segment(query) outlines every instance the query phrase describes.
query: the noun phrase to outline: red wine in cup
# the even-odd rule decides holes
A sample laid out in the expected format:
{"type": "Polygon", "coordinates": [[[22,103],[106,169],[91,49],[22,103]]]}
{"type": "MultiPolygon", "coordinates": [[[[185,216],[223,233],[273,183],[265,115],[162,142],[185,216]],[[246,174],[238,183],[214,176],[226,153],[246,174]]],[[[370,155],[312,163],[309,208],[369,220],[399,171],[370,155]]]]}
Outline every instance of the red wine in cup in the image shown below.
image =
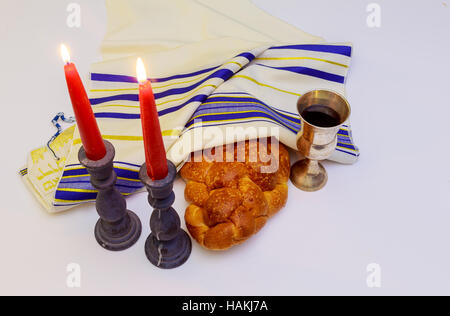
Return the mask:
{"type": "Polygon", "coordinates": [[[312,105],[305,109],[301,114],[304,120],[310,124],[318,127],[322,127],[326,128],[333,127],[340,125],[341,123],[340,115],[334,110],[329,107],[322,105],[312,105]]]}

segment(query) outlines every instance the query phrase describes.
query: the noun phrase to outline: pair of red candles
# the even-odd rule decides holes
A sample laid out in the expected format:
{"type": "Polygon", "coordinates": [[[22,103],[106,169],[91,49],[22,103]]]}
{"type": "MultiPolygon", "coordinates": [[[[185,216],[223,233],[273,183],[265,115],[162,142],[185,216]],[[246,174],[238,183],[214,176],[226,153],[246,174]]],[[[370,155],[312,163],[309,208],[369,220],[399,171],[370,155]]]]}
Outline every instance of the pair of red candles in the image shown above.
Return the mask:
{"type": "MultiPolygon", "coordinates": [[[[152,89],[151,82],[147,79],[146,70],[142,60],[139,58],[136,65],[137,77],[139,84],[139,94],[141,118],[147,170],[149,177],[155,180],[160,180],[166,177],[168,173],[168,169],[165,150],[160,127],[158,114],[152,89]]],[[[64,68],[68,89],[72,103],[82,143],[88,158],[97,161],[105,157],[106,153],[106,149],[89,100],[82,82],[77,70],[74,64],[70,62],[70,56],[66,47],[61,44],[61,54],[65,64],[64,68]]]]}

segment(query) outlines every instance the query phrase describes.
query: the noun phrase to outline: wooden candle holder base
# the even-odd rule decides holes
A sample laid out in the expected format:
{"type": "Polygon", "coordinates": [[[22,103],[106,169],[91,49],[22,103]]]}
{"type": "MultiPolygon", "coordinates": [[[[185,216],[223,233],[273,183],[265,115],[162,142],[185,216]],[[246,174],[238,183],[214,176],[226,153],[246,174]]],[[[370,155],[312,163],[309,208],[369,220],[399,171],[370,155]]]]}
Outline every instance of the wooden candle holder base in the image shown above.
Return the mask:
{"type": "Polygon", "coordinates": [[[170,269],[178,267],[185,263],[190,255],[192,247],[191,239],[185,231],[180,228],[181,224],[179,215],[171,206],[175,200],[175,195],[173,191],[173,185],[176,175],[176,168],[172,162],[168,161],[168,174],[165,179],[152,181],[147,174],[147,169],[145,164],[141,167],[140,174],[140,178],[142,182],[146,187],[149,193],[148,202],[154,209],[150,221],[151,233],[146,242],[145,249],[147,257],[152,264],[163,269],[170,269]]]}
{"type": "Polygon", "coordinates": [[[95,237],[98,243],[104,248],[111,251],[119,251],[127,249],[135,244],[140,237],[142,228],[141,223],[137,215],[126,208],[126,203],[125,199],[115,186],[117,176],[113,167],[113,160],[115,156],[115,150],[112,144],[105,140],[106,154],[103,159],[96,161],[91,160],[87,158],[86,153],[83,147],[79,150],[79,161],[88,171],[91,176],[91,184],[99,191],[96,201],[96,208],[100,218],[95,227],[95,237]]]}

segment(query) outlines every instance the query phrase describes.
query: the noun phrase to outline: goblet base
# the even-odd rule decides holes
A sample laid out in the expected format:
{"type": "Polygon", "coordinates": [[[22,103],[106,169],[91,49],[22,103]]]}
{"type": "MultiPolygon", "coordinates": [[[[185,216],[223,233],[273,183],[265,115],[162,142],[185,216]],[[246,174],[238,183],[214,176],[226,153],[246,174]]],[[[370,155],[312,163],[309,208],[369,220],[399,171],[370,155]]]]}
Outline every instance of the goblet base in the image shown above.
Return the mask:
{"type": "Polygon", "coordinates": [[[316,160],[305,159],[297,162],[291,167],[291,173],[290,178],[293,184],[298,188],[303,191],[312,192],[317,191],[321,189],[326,185],[328,178],[327,173],[324,167],[316,160]]]}

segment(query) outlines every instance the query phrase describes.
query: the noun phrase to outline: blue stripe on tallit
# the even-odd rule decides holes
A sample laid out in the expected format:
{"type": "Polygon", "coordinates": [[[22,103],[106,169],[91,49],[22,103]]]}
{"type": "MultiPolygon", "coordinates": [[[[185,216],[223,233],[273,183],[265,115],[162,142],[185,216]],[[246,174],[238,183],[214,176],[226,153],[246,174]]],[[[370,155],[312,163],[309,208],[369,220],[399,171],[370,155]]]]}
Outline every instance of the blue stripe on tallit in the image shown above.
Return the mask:
{"type": "MultiPolygon", "coordinates": [[[[91,73],[91,81],[113,82],[136,83],[138,83],[137,78],[132,76],[121,75],[107,74],[95,73],[91,73]]],[[[215,67],[209,68],[197,71],[190,73],[172,76],[163,78],[159,78],[149,79],[152,83],[163,82],[167,82],[167,81],[180,79],[197,76],[211,71],[220,67],[219,65],[215,67]]]]}
{"type": "Polygon", "coordinates": [[[352,53],[352,47],[350,46],[336,45],[325,45],[315,44],[317,45],[311,44],[306,44],[302,45],[297,45],[277,46],[269,48],[270,50],[283,49],[290,49],[303,50],[319,52],[331,53],[343,55],[349,57],[351,57],[352,53]]]}
{"type": "Polygon", "coordinates": [[[298,74],[305,75],[318,78],[321,79],[335,82],[343,84],[345,81],[345,77],[343,76],[338,75],[318,70],[306,67],[277,67],[260,64],[256,65],[272,69],[292,72],[298,74]]]}
{"type": "Polygon", "coordinates": [[[359,155],[359,153],[354,153],[348,152],[344,150],[342,150],[338,148],[337,148],[334,150],[345,153],[346,154],[348,154],[352,156],[358,157],[359,155]]]}
{"type": "MultiPolygon", "coordinates": [[[[116,168],[114,168],[115,171],[118,177],[120,177],[132,179],[139,179],[139,172],[137,171],[133,171],[116,168]]],[[[89,176],[87,169],[83,167],[84,168],[77,169],[73,169],[65,170],[62,176],[62,177],[73,176],[89,176]]]]}

